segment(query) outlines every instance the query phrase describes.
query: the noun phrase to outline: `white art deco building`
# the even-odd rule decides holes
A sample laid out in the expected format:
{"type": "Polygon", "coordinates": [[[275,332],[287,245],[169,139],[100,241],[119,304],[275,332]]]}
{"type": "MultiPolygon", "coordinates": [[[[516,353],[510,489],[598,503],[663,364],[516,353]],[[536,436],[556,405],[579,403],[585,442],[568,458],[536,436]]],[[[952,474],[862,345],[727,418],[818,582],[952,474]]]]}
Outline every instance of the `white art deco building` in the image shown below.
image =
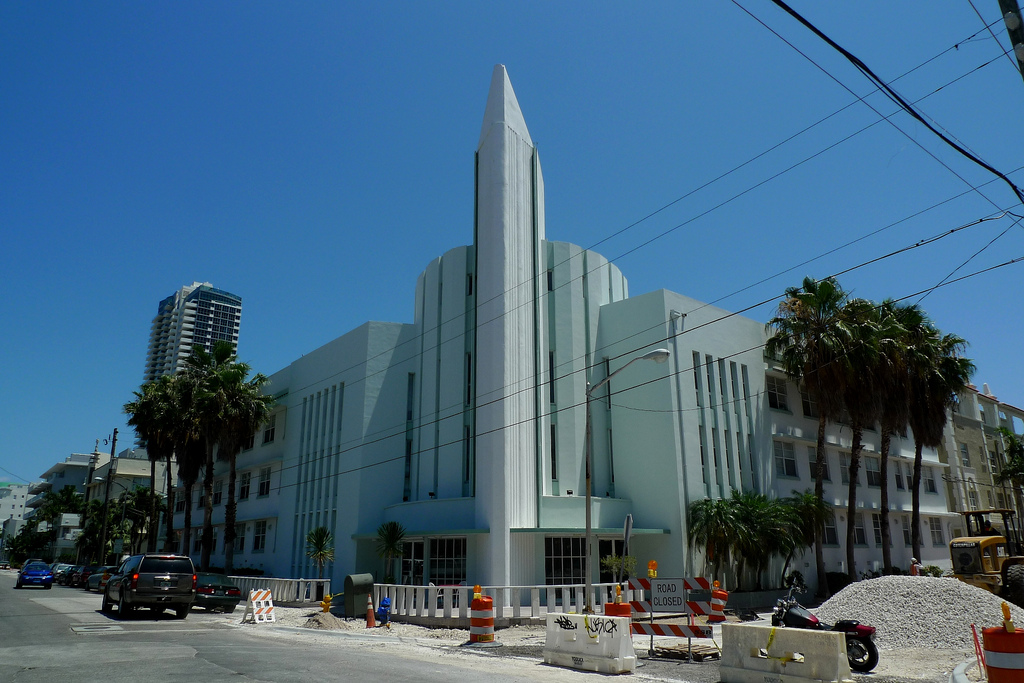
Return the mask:
{"type": "MultiPolygon", "coordinates": [[[[805,420],[767,408],[763,324],[663,289],[629,298],[626,277],[600,254],[547,238],[541,163],[504,67],[494,69],[476,156],[474,244],[454,248],[428,264],[417,280],[413,323],[368,322],[272,374],[270,388],[279,401],[271,422],[239,458],[240,482],[236,562],[279,576],[316,576],[305,550],[305,535],[322,524],[334,533],[337,555],[325,574],[338,582],[351,573],[389,574],[376,552],[377,527],[385,521],[399,521],[408,533],[398,581],[405,583],[516,585],[584,583],[586,394],[589,381],[593,387],[620,369],[624,370],[593,394],[593,580],[598,581],[599,558],[617,551],[627,513],[635,518],[630,550],[642,566],[656,558],[662,576],[692,576],[703,572],[703,558],[687,543],[687,509],[693,501],[743,490],[784,495],[811,485],[798,469],[780,479],[775,443],[806,444],[805,420]],[[628,362],[657,348],[671,351],[667,363],[628,362]]],[[[829,569],[839,570],[840,548],[829,553],[829,569]]],[[[224,518],[215,492],[215,522],[224,518]]]]}

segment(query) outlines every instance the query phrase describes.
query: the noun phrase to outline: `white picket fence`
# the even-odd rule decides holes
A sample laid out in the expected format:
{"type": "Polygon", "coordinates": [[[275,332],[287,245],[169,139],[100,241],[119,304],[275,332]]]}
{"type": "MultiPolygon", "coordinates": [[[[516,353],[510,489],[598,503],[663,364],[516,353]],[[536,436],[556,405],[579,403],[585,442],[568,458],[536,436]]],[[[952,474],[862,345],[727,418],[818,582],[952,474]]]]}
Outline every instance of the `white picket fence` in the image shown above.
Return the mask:
{"type": "MultiPolygon", "coordinates": [[[[496,619],[509,618],[516,619],[541,618],[549,612],[582,612],[585,604],[585,584],[571,585],[481,586],[481,594],[492,597],[496,619]]],[[[473,594],[473,586],[416,586],[385,584],[374,584],[373,592],[374,604],[379,606],[381,597],[391,597],[391,614],[397,617],[442,618],[468,618],[473,594]]],[[[602,612],[604,602],[614,602],[616,583],[593,584],[593,605],[596,612],[602,612]]],[[[631,600],[631,591],[623,589],[622,596],[623,602],[631,600]]]]}
{"type": "Polygon", "coordinates": [[[274,602],[295,603],[320,602],[321,597],[330,593],[330,579],[290,579],[243,576],[230,576],[231,581],[241,589],[243,596],[247,596],[250,589],[270,589],[274,602]]]}

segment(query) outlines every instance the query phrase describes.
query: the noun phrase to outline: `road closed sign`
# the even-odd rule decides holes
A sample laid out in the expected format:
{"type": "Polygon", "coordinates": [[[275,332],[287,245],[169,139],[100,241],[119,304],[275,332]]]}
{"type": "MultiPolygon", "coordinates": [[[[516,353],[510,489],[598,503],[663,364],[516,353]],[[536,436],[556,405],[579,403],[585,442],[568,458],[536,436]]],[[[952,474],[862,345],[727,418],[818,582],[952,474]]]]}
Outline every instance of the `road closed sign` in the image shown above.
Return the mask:
{"type": "Polygon", "coordinates": [[[686,600],[686,588],[683,579],[650,579],[651,600],[650,604],[653,612],[685,612],[686,600]]]}

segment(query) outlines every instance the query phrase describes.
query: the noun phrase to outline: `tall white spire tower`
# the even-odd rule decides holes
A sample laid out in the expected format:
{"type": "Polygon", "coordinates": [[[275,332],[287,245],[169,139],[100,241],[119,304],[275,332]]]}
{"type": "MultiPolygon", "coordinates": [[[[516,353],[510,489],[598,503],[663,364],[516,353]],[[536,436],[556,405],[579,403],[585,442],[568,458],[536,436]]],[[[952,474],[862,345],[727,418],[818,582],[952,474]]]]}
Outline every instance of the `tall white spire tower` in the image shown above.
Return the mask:
{"type": "Polygon", "coordinates": [[[477,290],[476,375],[476,438],[477,482],[476,501],[478,520],[488,524],[487,549],[479,555],[487,565],[482,568],[485,581],[514,584],[521,578],[514,574],[533,563],[517,561],[533,555],[530,534],[510,534],[510,529],[537,527],[538,514],[538,455],[542,446],[538,406],[539,378],[544,316],[540,316],[541,246],[545,236],[543,184],[538,156],[503,64],[494,68],[477,154],[475,239],[477,290]]]}

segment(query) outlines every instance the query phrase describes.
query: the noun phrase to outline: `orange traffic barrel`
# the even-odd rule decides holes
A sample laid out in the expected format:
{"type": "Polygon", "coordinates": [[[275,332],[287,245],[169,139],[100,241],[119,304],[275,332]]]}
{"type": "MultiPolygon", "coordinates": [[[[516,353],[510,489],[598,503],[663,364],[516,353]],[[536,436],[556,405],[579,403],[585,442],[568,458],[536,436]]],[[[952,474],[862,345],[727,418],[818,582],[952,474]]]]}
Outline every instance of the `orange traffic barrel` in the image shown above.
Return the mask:
{"type": "Polygon", "coordinates": [[[1001,627],[983,628],[983,648],[989,683],[1024,683],[1024,631],[1018,630],[1012,633],[1001,627]]]}
{"type": "Polygon", "coordinates": [[[493,599],[489,596],[481,596],[473,599],[471,603],[470,624],[470,643],[494,642],[494,622],[493,599]]]}
{"type": "Polygon", "coordinates": [[[725,622],[724,610],[729,596],[727,591],[718,588],[717,580],[711,594],[711,606],[712,610],[706,619],[710,623],[716,623],[725,622]]]}

